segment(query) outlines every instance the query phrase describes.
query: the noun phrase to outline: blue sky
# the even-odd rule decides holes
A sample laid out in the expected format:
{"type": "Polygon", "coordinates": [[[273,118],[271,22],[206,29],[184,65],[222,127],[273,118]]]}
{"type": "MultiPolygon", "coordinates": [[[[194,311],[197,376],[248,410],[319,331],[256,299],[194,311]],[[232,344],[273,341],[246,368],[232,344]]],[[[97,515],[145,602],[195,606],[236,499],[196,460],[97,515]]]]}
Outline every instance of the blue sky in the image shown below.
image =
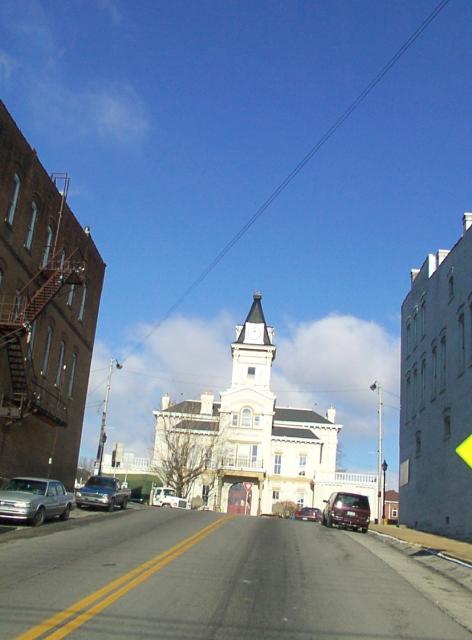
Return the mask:
{"type": "Polygon", "coordinates": [[[107,265],[82,448],[83,455],[95,455],[108,359],[125,359],[125,369],[114,374],[109,409],[110,443],[117,439],[144,455],[152,440],[152,409],[158,406],[161,393],[195,397],[208,387],[216,393],[228,387],[233,324],[244,321],[254,289],[262,291],[266,320],[276,328],[278,351],[273,385],[281,403],[314,406],[321,414],[333,402],[343,425],[344,464],[353,469],[375,469],[376,399],[367,386],[378,378],[386,388],[386,456],[393,470],[398,466],[399,307],[409,288],[409,268],[420,266],[428,252],[451,247],[461,234],[461,214],[471,209],[470,155],[472,136],[470,123],[472,51],[470,47],[471,2],[451,1],[378,86],[216,268],[157,330],[152,330],[166,312],[436,6],[429,0],[404,1],[178,2],[99,0],[48,1],[4,0],[0,5],[0,90],[5,103],[48,171],[67,171],[71,177],[69,204],[82,224],[87,224],[107,265]]]}

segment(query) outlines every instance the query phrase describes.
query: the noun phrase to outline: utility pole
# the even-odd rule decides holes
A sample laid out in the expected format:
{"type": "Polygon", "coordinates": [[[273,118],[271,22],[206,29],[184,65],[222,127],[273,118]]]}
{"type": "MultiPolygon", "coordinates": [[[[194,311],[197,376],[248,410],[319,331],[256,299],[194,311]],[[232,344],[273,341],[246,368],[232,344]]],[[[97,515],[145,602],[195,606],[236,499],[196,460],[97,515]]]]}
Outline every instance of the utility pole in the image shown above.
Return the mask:
{"type": "Polygon", "coordinates": [[[378,487],[378,492],[377,511],[378,515],[377,520],[380,523],[383,501],[382,478],[382,458],[383,454],[382,447],[382,441],[383,437],[382,433],[383,429],[382,420],[382,389],[381,385],[377,380],[369,387],[373,391],[377,390],[377,403],[378,425],[378,459],[377,463],[378,487]]]}
{"type": "Polygon", "coordinates": [[[111,385],[111,378],[114,366],[115,365],[117,369],[122,369],[122,365],[116,360],[112,358],[110,361],[105,397],[102,414],[98,448],[97,452],[97,456],[95,464],[95,468],[98,469],[97,475],[101,475],[104,450],[104,447],[107,439],[106,432],[107,413],[109,396],[111,385]]]}

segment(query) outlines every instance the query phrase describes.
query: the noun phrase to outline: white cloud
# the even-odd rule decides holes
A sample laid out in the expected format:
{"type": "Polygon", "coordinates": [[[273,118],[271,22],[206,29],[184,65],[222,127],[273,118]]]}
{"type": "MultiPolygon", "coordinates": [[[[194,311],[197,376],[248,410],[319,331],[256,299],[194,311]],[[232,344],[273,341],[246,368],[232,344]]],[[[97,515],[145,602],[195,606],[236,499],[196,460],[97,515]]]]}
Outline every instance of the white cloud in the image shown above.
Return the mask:
{"type": "Polygon", "coordinates": [[[285,388],[298,390],[298,396],[316,401],[323,407],[334,404],[338,410],[337,419],[345,423],[350,432],[360,435],[370,430],[372,425],[372,408],[377,401],[369,386],[378,379],[385,390],[392,393],[393,402],[398,404],[400,343],[398,337],[390,335],[381,325],[351,316],[331,315],[320,320],[292,327],[292,337],[279,341],[278,374],[276,385],[282,390],[279,394],[279,401],[293,403],[293,392],[284,391],[284,381],[289,385],[285,388]]]}
{"type": "MultiPolygon", "coordinates": [[[[89,81],[78,86],[71,81],[70,72],[66,67],[68,56],[64,55],[69,45],[63,39],[63,33],[57,29],[51,13],[43,3],[35,0],[24,0],[21,12],[15,11],[12,4],[5,7],[0,3],[0,16],[17,42],[17,52],[15,60],[10,51],[0,51],[0,80],[10,78],[15,66],[21,65],[22,72],[17,81],[18,91],[24,92],[24,101],[29,105],[37,127],[43,130],[53,130],[58,139],[69,141],[78,137],[99,137],[108,141],[125,142],[134,142],[144,136],[149,128],[149,115],[143,99],[127,80],[121,82],[119,78],[111,82],[108,76],[100,78],[94,75],[94,83],[89,81]]],[[[121,14],[114,0],[101,0],[99,7],[110,15],[112,22],[117,25],[121,22],[121,14]]]]}
{"type": "MultiPolygon", "coordinates": [[[[363,449],[375,447],[376,395],[368,389],[375,379],[379,379],[386,390],[398,393],[399,340],[377,324],[350,316],[329,316],[320,320],[292,326],[288,336],[276,340],[278,350],[272,378],[272,388],[276,392],[278,405],[311,407],[323,415],[330,404],[334,404],[338,412],[336,420],[344,424],[343,445],[346,454],[352,440],[375,436],[363,449]]],[[[123,442],[126,449],[142,455],[149,455],[153,438],[153,421],[152,410],[159,407],[162,393],[168,392],[175,401],[189,398],[198,399],[202,391],[213,391],[216,396],[231,385],[231,361],[230,344],[234,336],[234,320],[223,313],[211,320],[178,316],[166,321],[154,332],[151,326],[141,325],[129,329],[123,370],[113,372],[108,415],[109,451],[114,442],[123,442]],[[144,346],[138,346],[145,337],[144,346]]],[[[94,456],[97,448],[101,411],[105,392],[109,361],[112,355],[106,345],[98,343],[95,348],[82,447],[82,455],[94,456]]],[[[395,405],[399,402],[393,395],[391,403],[395,405]]],[[[393,414],[392,421],[398,419],[398,412],[393,414]]]]}
{"type": "Polygon", "coordinates": [[[85,109],[90,123],[102,137],[110,137],[122,141],[138,138],[145,134],[149,127],[149,123],[144,105],[136,91],[130,85],[120,85],[122,86],[86,92],[81,98],[85,98],[85,109]]]}
{"type": "Polygon", "coordinates": [[[122,23],[123,17],[118,7],[117,3],[113,0],[99,0],[98,5],[101,9],[105,11],[109,16],[113,25],[118,27],[122,23]]]}
{"type": "Polygon", "coordinates": [[[53,79],[43,80],[35,79],[35,99],[31,106],[38,126],[54,126],[55,134],[63,140],[69,140],[78,137],[99,137],[104,140],[122,143],[131,142],[141,139],[149,129],[149,120],[144,103],[136,91],[128,84],[83,88],[78,92],[74,92],[53,79]]]}
{"type": "Polygon", "coordinates": [[[8,80],[11,76],[14,70],[17,65],[16,61],[10,56],[7,53],[0,51],[0,80],[8,80]]]}

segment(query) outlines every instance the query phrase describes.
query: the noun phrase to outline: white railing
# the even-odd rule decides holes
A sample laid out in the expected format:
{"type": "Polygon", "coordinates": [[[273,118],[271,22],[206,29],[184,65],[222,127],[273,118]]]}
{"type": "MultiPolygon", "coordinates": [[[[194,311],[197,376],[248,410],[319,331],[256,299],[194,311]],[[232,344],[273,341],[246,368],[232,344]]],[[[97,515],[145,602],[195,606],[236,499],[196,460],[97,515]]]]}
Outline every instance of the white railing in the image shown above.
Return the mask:
{"type": "Polygon", "coordinates": [[[359,473],[339,472],[335,472],[335,481],[337,482],[355,484],[377,484],[377,475],[369,473],[359,473]]]}
{"type": "Polygon", "coordinates": [[[258,459],[247,456],[226,456],[221,459],[220,464],[220,468],[243,469],[263,469],[263,463],[262,459],[258,459]]]}
{"type": "Polygon", "coordinates": [[[110,464],[103,464],[103,471],[108,474],[110,473],[114,473],[143,472],[153,472],[153,466],[151,460],[148,458],[135,458],[131,460],[124,460],[117,466],[113,466],[110,464]]]}

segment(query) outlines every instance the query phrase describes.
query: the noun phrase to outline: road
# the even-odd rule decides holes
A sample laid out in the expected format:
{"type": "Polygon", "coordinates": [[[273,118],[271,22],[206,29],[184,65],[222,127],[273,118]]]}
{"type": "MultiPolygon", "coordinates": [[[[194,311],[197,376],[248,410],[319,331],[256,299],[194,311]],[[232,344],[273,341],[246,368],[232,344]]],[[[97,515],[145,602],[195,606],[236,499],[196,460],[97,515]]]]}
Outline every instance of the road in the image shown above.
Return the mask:
{"type": "Polygon", "coordinates": [[[374,535],[328,529],[316,524],[267,518],[233,517],[218,514],[164,509],[140,508],[61,523],[48,523],[39,530],[20,531],[0,537],[0,638],[98,640],[134,640],[149,639],[176,640],[219,639],[278,640],[472,640],[471,594],[440,575],[416,565],[412,559],[378,541],[374,535]]]}

